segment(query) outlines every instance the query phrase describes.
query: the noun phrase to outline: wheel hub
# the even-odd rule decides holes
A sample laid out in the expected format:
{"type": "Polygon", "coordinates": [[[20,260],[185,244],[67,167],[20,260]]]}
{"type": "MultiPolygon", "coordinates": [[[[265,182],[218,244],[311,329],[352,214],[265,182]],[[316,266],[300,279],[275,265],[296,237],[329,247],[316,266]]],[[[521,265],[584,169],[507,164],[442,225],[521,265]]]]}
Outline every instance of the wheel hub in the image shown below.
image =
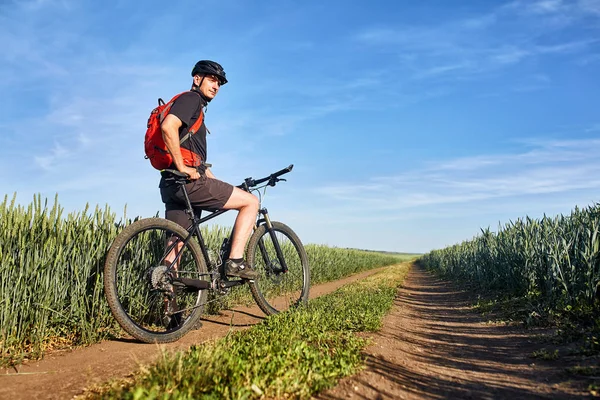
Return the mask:
{"type": "Polygon", "coordinates": [[[283,269],[280,264],[278,260],[271,260],[271,261],[267,270],[267,275],[271,281],[272,281],[277,284],[281,283],[283,279],[283,269]]]}

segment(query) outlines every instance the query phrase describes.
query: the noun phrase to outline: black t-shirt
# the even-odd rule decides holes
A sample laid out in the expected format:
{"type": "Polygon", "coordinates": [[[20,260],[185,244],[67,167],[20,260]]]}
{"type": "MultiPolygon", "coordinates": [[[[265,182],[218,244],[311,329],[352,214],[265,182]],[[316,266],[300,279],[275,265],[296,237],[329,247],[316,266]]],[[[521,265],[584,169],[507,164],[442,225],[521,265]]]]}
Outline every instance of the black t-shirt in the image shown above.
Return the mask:
{"type": "MultiPolygon", "coordinates": [[[[198,92],[190,91],[181,95],[176,99],[171,108],[169,113],[174,115],[182,121],[182,125],[179,130],[179,135],[180,139],[184,136],[193,125],[199,117],[202,109],[207,103],[198,92]]],[[[206,135],[207,131],[204,121],[203,121],[198,131],[182,144],[181,147],[187,149],[200,156],[202,161],[207,161],[207,154],[206,135]]]]}

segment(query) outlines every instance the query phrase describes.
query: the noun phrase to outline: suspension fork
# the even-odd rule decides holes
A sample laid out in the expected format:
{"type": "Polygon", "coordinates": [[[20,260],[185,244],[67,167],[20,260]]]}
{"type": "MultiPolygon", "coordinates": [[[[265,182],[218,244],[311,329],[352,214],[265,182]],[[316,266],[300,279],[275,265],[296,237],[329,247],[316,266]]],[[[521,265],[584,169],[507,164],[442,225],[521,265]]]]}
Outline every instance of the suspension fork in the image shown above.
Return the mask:
{"type": "MultiPolygon", "coordinates": [[[[263,216],[257,222],[257,228],[262,223],[264,223],[268,232],[270,236],[278,259],[281,267],[281,271],[275,271],[286,273],[288,269],[285,259],[275,232],[266,208],[264,208],[259,210],[259,214],[263,216]]],[[[259,240],[258,245],[262,255],[265,265],[269,265],[270,263],[268,252],[264,243],[262,236],[259,240]]]]}

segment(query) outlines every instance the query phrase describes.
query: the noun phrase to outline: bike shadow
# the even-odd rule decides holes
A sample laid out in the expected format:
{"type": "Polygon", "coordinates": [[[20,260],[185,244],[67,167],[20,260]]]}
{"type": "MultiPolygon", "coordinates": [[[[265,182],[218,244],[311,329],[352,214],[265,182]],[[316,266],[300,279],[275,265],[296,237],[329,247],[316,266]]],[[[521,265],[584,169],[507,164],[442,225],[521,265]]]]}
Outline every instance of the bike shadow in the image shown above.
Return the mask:
{"type": "Polygon", "coordinates": [[[201,318],[202,322],[225,326],[244,327],[248,327],[256,325],[267,318],[262,314],[257,314],[251,311],[236,309],[224,309],[215,315],[206,315],[201,318]],[[235,321],[237,315],[242,314],[242,321],[235,321]]]}
{"type": "Polygon", "coordinates": [[[112,337],[107,339],[107,341],[114,342],[124,343],[129,344],[147,344],[137,339],[128,337],[112,337]]]}

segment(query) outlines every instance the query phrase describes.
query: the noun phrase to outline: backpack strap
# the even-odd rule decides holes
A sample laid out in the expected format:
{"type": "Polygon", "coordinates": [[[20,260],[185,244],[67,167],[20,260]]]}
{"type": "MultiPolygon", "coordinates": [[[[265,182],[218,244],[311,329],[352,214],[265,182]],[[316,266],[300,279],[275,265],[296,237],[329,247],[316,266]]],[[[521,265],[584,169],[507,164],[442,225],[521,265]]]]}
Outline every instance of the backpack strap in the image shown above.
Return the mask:
{"type": "Polygon", "coordinates": [[[192,126],[180,141],[180,145],[182,144],[198,131],[203,121],[204,113],[201,106],[199,117],[198,118],[192,126]]]}
{"type": "MultiPolygon", "coordinates": [[[[192,126],[188,131],[184,137],[180,139],[180,145],[182,144],[198,131],[203,121],[204,115],[204,113],[202,109],[202,106],[200,106],[200,112],[198,118],[192,126]]],[[[199,93],[195,91],[191,91],[195,93],[197,93],[200,97],[200,93],[199,93]]],[[[176,97],[180,97],[179,96],[178,94],[172,101],[174,101],[176,97]]],[[[184,93],[187,93],[183,91],[180,95],[184,93]]]]}
{"type": "MultiPolygon", "coordinates": [[[[187,141],[191,136],[197,132],[201,125],[203,121],[204,113],[200,105],[200,113],[198,118],[183,138],[180,139],[180,145],[187,141]]],[[[186,91],[178,94],[173,97],[166,105],[159,115],[160,125],[164,120],[164,118],[168,115],[173,104],[178,97],[190,91],[186,91]]],[[[159,97],[158,102],[159,106],[164,105],[164,101],[159,97]]],[[[200,96],[199,92],[191,91],[196,93],[200,96]]]]}

